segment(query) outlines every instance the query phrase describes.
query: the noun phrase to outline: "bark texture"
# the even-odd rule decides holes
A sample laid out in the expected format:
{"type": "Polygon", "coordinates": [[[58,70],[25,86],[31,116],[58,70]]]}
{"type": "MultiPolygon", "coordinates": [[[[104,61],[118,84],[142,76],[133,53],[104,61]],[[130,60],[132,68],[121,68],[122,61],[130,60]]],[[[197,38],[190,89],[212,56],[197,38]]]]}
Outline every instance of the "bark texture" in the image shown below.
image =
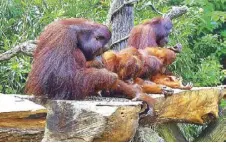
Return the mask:
{"type": "Polygon", "coordinates": [[[87,142],[94,141],[98,142],[100,141],[109,142],[118,141],[116,142],[122,141],[124,142],[132,140],[138,126],[139,114],[141,107],[141,102],[120,102],[110,101],[111,102],[102,101],[50,101],[47,108],[48,112],[47,119],[47,125],[46,125],[44,137],[42,141],[48,142],[57,141],[70,141],[72,142],[77,141],[81,142],[85,141],[87,142]]]}
{"type": "Polygon", "coordinates": [[[108,28],[112,29],[112,37],[110,45],[110,48],[118,51],[126,47],[127,45],[127,39],[130,32],[134,25],[134,13],[133,2],[135,1],[123,0],[114,0],[111,5],[111,7],[109,11],[109,15],[108,18],[110,21],[110,27],[108,28]]]}

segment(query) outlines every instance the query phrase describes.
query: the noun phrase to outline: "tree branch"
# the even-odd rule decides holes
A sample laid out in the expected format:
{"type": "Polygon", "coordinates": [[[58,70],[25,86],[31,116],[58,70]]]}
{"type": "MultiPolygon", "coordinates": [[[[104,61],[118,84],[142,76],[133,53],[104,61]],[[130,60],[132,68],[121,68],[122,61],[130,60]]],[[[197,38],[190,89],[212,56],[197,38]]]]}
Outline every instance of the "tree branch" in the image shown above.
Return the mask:
{"type": "Polygon", "coordinates": [[[37,42],[36,40],[30,40],[28,41],[27,41],[16,46],[5,52],[0,54],[0,61],[3,61],[8,60],[15,56],[19,53],[23,53],[29,56],[33,56],[33,53],[37,45],[36,46],[37,42]]]}
{"type": "Polygon", "coordinates": [[[138,12],[139,11],[149,6],[153,9],[152,10],[158,14],[163,15],[163,13],[157,10],[153,4],[149,1],[148,2],[144,4],[141,8],[138,9],[137,7],[138,12]]]}
{"type": "Polygon", "coordinates": [[[112,49],[112,47],[116,44],[126,40],[129,38],[129,35],[126,36],[122,38],[117,41],[116,41],[110,45],[110,49],[112,49]]]}
{"type": "Polygon", "coordinates": [[[186,6],[176,7],[178,6],[173,6],[171,10],[167,13],[162,16],[165,17],[169,17],[170,19],[174,19],[178,17],[179,17],[184,14],[188,11],[188,7],[186,6]]]}

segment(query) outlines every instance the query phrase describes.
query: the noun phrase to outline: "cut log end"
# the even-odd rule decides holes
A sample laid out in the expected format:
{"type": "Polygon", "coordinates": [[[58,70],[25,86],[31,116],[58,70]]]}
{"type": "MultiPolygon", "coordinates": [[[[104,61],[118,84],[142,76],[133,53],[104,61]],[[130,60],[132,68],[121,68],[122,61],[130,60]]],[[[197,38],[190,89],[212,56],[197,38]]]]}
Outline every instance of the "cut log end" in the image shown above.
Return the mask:
{"type": "Polygon", "coordinates": [[[99,141],[119,141],[130,141],[133,137],[136,131],[137,126],[138,128],[139,113],[141,109],[141,102],[132,102],[108,101],[70,101],[50,101],[47,108],[48,112],[47,119],[47,125],[45,130],[44,139],[41,141],[99,141]]]}

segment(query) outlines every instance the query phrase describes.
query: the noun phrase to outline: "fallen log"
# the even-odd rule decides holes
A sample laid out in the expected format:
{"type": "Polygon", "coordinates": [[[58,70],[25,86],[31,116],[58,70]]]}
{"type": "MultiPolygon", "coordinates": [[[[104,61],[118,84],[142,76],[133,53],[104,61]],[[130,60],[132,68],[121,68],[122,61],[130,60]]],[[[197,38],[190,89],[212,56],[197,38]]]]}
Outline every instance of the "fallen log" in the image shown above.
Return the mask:
{"type": "MultiPolygon", "coordinates": [[[[61,100],[57,101],[48,101],[46,105],[48,112],[46,127],[45,124],[46,109],[43,107],[21,98],[22,96],[6,95],[0,94],[0,141],[41,141],[42,137],[44,141],[131,141],[137,129],[136,137],[134,141],[186,141],[176,125],[177,122],[185,122],[201,124],[210,122],[219,117],[218,112],[218,104],[221,98],[225,95],[225,91],[220,88],[210,88],[198,89],[194,88],[194,91],[174,91],[177,93],[165,99],[160,95],[150,95],[157,98],[157,103],[154,109],[156,114],[144,114],[139,117],[139,113],[142,111],[141,106],[142,102],[129,100],[120,98],[93,98],[86,101],[65,101],[61,100]],[[44,139],[43,137],[44,127],[45,126],[45,130],[44,139]],[[140,125],[137,131],[138,124],[138,120],[140,125]],[[157,128],[153,130],[152,126],[157,128]],[[157,134],[149,134],[154,132],[157,134]],[[152,139],[148,140],[149,136],[152,139]]],[[[33,96],[23,96],[27,98],[33,96]]]]}
{"type": "MultiPolygon", "coordinates": [[[[148,136],[150,132],[154,131],[167,142],[184,142],[187,140],[183,136],[177,124],[179,122],[185,123],[206,124],[215,122],[218,117],[219,119],[219,103],[222,98],[225,97],[226,90],[221,87],[203,87],[201,88],[194,88],[190,91],[186,91],[176,90],[174,95],[163,99],[163,95],[152,95],[158,98],[157,104],[154,109],[156,113],[156,116],[146,115],[140,118],[139,123],[139,129],[142,130],[137,133],[139,137],[134,137],[138,140],[135,141],[145,141],[150,142],[154,139],[148,139],[144,136],[146,135],[148,136]]],[[[214,138],[218,135],[213,130],[218,129],[213,127],[210,131],[216,134],[210,138],[214,138]]],[[[222,122],[217,126],[222,128],[222,122]]],[[[222,140],[214,140],[217,141],[225,141],[220,138],[222,140]]],[[[221,121],[221,117],[219,121],[221,121]]]]}
{"type": "Polygon", "coordinates": [[[171,96],[164,98],[160,96],[157,97],[157,102],[154,107],[155,115],[155,116],[149,115],[151,116],[147,115],[146,116],[142,118],[140,122],[147,122],[147,124],[149,124],[153,122],[156,123],[174,122],[191,123],[200,124],[209,123],[210,121],[219,117],[218,112],[219,104],[222,98],[224,98],[226,94],[226,90],[221,87],[216,87],[214,88],[195,88],[192,90],[183,91],[179,90],[176,90],[176,93],[171,96]]]}
{"type": "MultiPolygon", "coordinates": [[[[48,101],[47,106],[47,110],[43,107],[25,99],[21,99],[22,95],[6,95],[0,94],[0,141],[71,141],[130,141],[133,137],[138,126],[139,114],[142,102],[138,101],[133,101],[125,99],[115,98],[97,98],[87,99],[90,101],[66,101],[62,100],[52,101],[48,101]],[[47,124],[45,125],[45,116],[48,109],[47,124]],[[44,127],[46,128],[44,134],[44,127]]],[[[29,98],[26,95],[24,97],[29,98]]]]}
{"type": "Polygon", "coordinates": [[[0,94],[0,142],[6,141],[9,142],[22,142],[41,141],[43,137],[44,129],[45,125],[46,109],[43,107],[32,102],[28,100],[23,100],[10,95],[6,95],[0,94]]]}

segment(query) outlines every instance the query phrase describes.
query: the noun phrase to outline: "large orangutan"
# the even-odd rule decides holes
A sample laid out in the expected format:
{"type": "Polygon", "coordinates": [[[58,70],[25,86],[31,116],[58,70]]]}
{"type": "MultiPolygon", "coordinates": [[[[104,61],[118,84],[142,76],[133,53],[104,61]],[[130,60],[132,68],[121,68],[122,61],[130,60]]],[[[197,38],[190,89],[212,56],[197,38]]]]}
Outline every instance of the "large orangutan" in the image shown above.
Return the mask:
{"type": "Polygon", "coordinates": [[[143,49],[147,47],[164,47],[168,42],[168,37],[171,31],[173,25],[172,24],[171,20],[168,18],[157,17],[136,26],[131,30],[130,35],[128,41],[128,46],[130,46],[134,47],[138,49],[143,49]]]}
{"type": "Polygon", "coordinates": [[[36,50],[34,54],[34,59],[31,71],[28,78],[25,90],[26,93],[41,96],[46,96],[50,99],[55,99],[78,100],[83,99],[87,96],[97,92],[103,89],[117,89],[131,98],[134,98],[146,101],[148,104],[152,104],[154,100],[143,94],[139,88],[135,88],[126,84],[123,81],[119,80],[116,74],[105,69],[99,69],[91,67],[87,68],[87,61],[93,60],[95,56],[101,54],[105,45],[111,37],[111,33],[106,26],[84,19],[71,18],[56,21],[48,25],[39,37],[39,42],[36,50]]]}
{"type": "MultiPolygon", "coordinates": [[[[154,76],[151,76],[151,80],[156,83],[161,84],[163,84],[173,88],[190,89],[191,89],[192,85],[191,83],[187,84],[189,85],[183,86],[181,79],[179,80],[174,76],[170,75],[170,76],[165,74],[165,70],[168,65],[169,65],[175,60],[176,56],[175,52],[180,52],[181,48],[181,47],[177,50],[175,51],[174,47],[169,49],[163,48],[165,49],[153,49],[156,47],[165,47],[168,42],[168,37],[171,31],[173,25],[170,19],[166,17],[164,18],[160,17],[156,17],[142,24],[140,24],[136,26],[131,30],[129,39],[128,40],[128,46],[132,46],[138,49],[145,49],[148,47],[152,47],[153,51],[148,54],[152,53],[151,55],[158,57],[162,62],[164,66],[163,67],[161,72],[163,73],[159,73],[154,76]]],[[[178,45],[174,46],[178,48],[178,45]]]]}

